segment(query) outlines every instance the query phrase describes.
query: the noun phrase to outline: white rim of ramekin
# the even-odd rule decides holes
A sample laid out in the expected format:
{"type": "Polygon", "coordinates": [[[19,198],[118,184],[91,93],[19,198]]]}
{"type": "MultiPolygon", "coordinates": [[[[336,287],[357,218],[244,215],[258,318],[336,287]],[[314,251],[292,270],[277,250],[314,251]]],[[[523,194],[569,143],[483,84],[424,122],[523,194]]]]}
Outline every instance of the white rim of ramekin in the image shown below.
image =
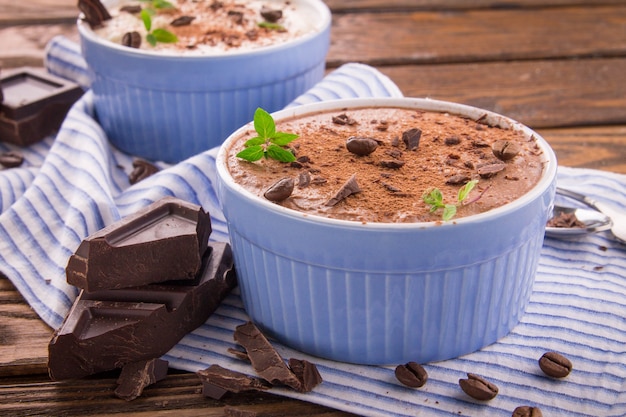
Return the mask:
{"type": "MultiPolygon", "coordinates": [[[[193,54],[185,55],[164,51],[153,51],[142,49],[132,48],[117,44],[99,36],[93,31],[87,22],[83,20],[84,15],[81,13],[77,20],[77,26],[79,33],[87,39],[92,42],[123,53],[138,57],[158,57],[170,59],[193,60],[210,60],[227,59],[231,57],[250,56],[276,51],[287,48],[291,48],[317,37],[326,30],[331,24],[332,17],[329,7],[321,0],[297,0],[300,2],[305,2],[312,5],[316,10],[321,19],[321,24],[315,26],[312,32],[296,38],[292,40],[275,45],[270,45],[244,51],[234,51],[223,54],[214,54],[197,55],[193,54]]],[[[117,1],[112,3],[117,5],[117,1]]]]}
{"type": "Polygon", "coordinates": [[[551,186],[556,175],[557,160],[553,150],[542,136],[521,123],[497,113],[467,105],[425,98],[366,98],[340,99],[302,105],[271,113],[276,122],[284,119],[313,113],[369,107],[395,107],[419,110],[434,111],[469,117],[468,113],[476,113],[484,116],[493,124],[494,120],[513,129],[520,130],[528,137],[534,137],[544,156],[544,169],[540,180],[530,191],[513,201],[485,212],[447,221],[385,223],[381,222],[365,222],[336,219],[303,212],[281,206],[257,196],[234,181],[228,169],[226,154],[233,141],[253,126],[252,121],[233,132],[221,145],[216,160],[217,172],[225,186],[240,194],[246,199],[271,211],[296,219],[349,228],[397,229],[410,230],[480,222],[510,213],[538,198],[551,186]]]}

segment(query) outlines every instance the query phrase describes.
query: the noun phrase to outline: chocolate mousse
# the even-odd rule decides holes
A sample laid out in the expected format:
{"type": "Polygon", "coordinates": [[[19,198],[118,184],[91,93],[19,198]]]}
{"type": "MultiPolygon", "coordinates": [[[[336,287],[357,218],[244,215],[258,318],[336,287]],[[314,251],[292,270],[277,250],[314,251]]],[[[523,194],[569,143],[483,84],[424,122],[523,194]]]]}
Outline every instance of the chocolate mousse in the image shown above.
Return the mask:
{"type": "Polygon", "coordinates": [[[252,126],[233,142],[228,155],[228,167],[235,182],[261,198],[278,195],[282,198],[274,198],[273,203],[302,212],[331,218],[363,222],[378,222],[387,223],[441,221],[444,208],[427,204],[423,196],[439,192],[443,205],[456,206],[452,220],[487,211],[511,202],[528,192],[539,180],[543,171],[545,157],[536,140],[515,129],[490,126],[485,118],[475,120],[447,113],[397,108],[361,108],[352,110],[326,112],[277,122],[276,131],[293,133],[300,136],[287,146],[296,156],[295,162],[282,162],[268,157],[251,163],[236,156],[245,147],[244,143],[257,135],[252,126]],[[293,182],[292,192],[275,193],[274,187],[293,182]],[[469,192],[460,202],[458,196],[461,189],[469,192]]]}

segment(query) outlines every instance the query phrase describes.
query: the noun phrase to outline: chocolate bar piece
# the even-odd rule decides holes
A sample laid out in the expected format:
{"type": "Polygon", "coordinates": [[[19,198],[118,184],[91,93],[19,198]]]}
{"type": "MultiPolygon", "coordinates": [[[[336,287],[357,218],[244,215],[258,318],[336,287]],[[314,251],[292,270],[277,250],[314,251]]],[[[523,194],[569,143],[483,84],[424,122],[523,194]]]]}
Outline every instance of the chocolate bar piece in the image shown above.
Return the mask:
{"type": "Polygon", "coordinates": [[[215,399],[220,399],[228,392],[237,393],[247,391],[269,390],[272,386],[265,381],[258,378],[251,377],[242,373],[224,368],[218,365],[211,365],[210,367],[196,372],[200,379],[203,385],[203,395],[215,399]]]}
{"type": "Polygon", "coordinates": [[[300,392],[310,392],[318,385],[323,382],[323,380],[315,364],[303,359],[289,358],[288,363],[289,367],[301,383],[300,392]]]}
{"type": "Polygon", "coordinates": [[[185,280],[121,289],[90,292],[82,291],[78,297],[61,327],[56,331],[48,347],[49,354],[48,365],[50,377],[54,380],[72,379],[122,367],[130,363],[160,357],[168,351],[184,336],[205,322],[236,283],[231,247],[226,243],[210,243],[206,252],[202,269],[193,281],[185,280]]]}
{"type": "Polygon", "coordinates": [[[211,230],[210,216],[198,206],[173,197],[165,197],[134,214],[104,228],[83,240],[76,251],[69,259],[66,269],[67,282],[89,292],[108,289],[117,289],[161,282],[176,279],[193,279],[200,268],[211,230]]]}
{"type": "Polygon", "coordinates": [[[1,74],[0,81],[3,99],[0,105],[0,140],[22,146],[27,146],[40,140],[58,130],[71,106],[82,96],[83,92],[79,85],[48,73],[41,69],[24,67],[1,74]]]}
{"type": "Polygon", "coordinates": [[[154,359],[131,363],[124,366],[117,381],[118,386],[114,392],[117,397],[129,401],[133,400],[141,395],[144,388],[161,380],[167,376],[168,368],[168,360],[154,359]]]}
{"type": "Polygon", "coordinates": [[[271,384],[284,384],[298,391],[302,391],[302,385],[300,381],[297,377],[286,364],[282,358],[256,326],[251,321],[247,323],[237,326],[234,335],[235,341],[245,348],[249,359],[256,373],[271,384]]]}

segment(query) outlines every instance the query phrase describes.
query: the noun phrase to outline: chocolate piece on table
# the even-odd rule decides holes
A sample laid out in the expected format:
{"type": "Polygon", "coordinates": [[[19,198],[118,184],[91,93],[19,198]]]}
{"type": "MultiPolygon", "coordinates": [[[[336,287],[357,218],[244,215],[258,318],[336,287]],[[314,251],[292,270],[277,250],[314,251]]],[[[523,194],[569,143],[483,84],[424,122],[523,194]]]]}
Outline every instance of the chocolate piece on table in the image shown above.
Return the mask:
{"type": "Polygon", "coordinates": [[[114,223],[87,237],[70,258],[66,268],[67,282],[89,292],[107,289],[116,289],[161,282],[176,279],[193,279],[200,268],[211,230],[210,217],[201,207],[173,197],[165,197],[141,210],[114,223]]]}
{"type": "Polygon", "coordinates": [[[129,401],[133,400],[141,395],[144,388],[161,380],[167,376],[168,368],[168,362],[164,360],[156,358],[127,364],[123,367],[117,382],[118,386],[114,392],[117,397],[129,401]]]}
{"type": "Polygon", "coordinates": [[[287,385],[297,391],[301,391],[302,385],[300,381],[287,365],[278,353],[255,325],[251,322],[237,326],[234,335],[234,340],[245,348],[251,363],[257,374],[270,383],[274,385],[281,384],[287,385]]]}
{"type": "Polygon", "coordinates": [[[0,85],[2,89],[3,99],[0,105],[0,141],[12,143],[21,146],[27,146],[39,141],[58,130],[71,106],[82,96],[83,91],[77,84],[48,73],[42,69],[24,67],[3,72],[0,77],[0,85]]]}
{"type": "Polygon", "coordinates": [[[91,292],[82,291],[62,325],[55,333],[48,347],[49,354],[48,365],[50,377],[54,380],[72,379],[122,367],[130,363],[160,357],[167,352],[184,336],[205,322],[235,285],[236,281],[231,248],[228,243],[209,243],[201,271],[193,281],[183,280],[122,289],[91,292]]]}
{"type": "Polygon", "coordinates": [[[218,365],[212,365],[204,370],[196,371],[203,385],[203,395],[215,399],[220,399],[228,392],[237,393],[247,391],[252,391],[267,390],[271,388],[270,384],[263,380],[258,378],[252,377],[242,373],[224,368],[218,365]]]}
{"type": "Polygon", "coordinates": [[[301,384],[300,392],[310,392],[318,385],[323,382],[323,380],[315,364],[305,360],[290,358],[288,362],[289,367],[299,380],[301,384]]]}

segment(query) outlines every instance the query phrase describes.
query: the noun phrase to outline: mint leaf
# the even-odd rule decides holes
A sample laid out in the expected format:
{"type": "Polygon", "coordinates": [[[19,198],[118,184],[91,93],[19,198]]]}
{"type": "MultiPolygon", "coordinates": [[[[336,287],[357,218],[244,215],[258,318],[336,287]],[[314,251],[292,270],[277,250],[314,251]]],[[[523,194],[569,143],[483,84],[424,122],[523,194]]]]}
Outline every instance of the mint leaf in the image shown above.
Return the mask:
{"type": "Polygon", "coordinates": [[[266,111],[261,108],[257,108],[254,115],[254,127],[259,136],[260,137],[267,140],[272,137],[275,133],[275,123],[271,115],[266,111]]]}
{"type": "Polygon", "coordinates": [[[445,222],[449,220],[455,216],[457,210],[457,206],[452,204],[446,204],[443,211],[442,218],[445,222]]]}
{"type": "Polygon", "coordinates": [[[478,180],[473,180],[468,182],[459,190],[458,195],[458,202],[460,203],[464,201],[475,186],[478,182],[478,180]]]}
{"type": "Polygon", "coordinates": [[[258,136],[248,139],[244,144],[245,149],[235,156],[252,162],[261,159],[263,156],[277,160],[281,162],[294,162],[296,159],[293,153],[283,147],[299,137],[297,134],[282,132],[276,132],[276,127],[274,119],[268,112],[261,108],[257,108],[255,112],[253,124],[258,136]],[[248,151],[253,147],[255,151],[248,151]]]}
{"type": "Polygon", "coordinates": [[[140,16],[143,22],[146,31],[150,32],[151,30],[151,26],[152,22],[151,21],[151,17],[152,13],[147,9],[142,9],[141,13],[140,11],[140,16]]]}
{"type": "Polygon", "coordinates": [[[267,156],[273,159],[283,162],[292,162],[296,160],[295,156],[289,151],[279,146],[274,144],[270,144],[267,148],[267,156]]]}
{"type": "Polygon", "coordinates": [[[264,156],[265,152],[261,145],[257,145],[248,147],[241,151],[236,155],[237,157],[243,159],[253,162],[259,160],[264,156]]]}
{"type": "MultiPolygon", "coordinates": [[[[457,193],[457,204],[444,204],[443,200],[443,196],[440,190],[436,188],[426,193],[422,196],[423,201],[430,207],[430,214],[440,209],[443,209],[442,218],[445,221],[452,219],[456,214],[459,205],[464,204],[464,201],[478,182],[478,180],[472,180],[465,184],[457,193]]],[[[477,198],[466,203],[468,204],[477,201],[480,196],[477,198]]]]}
{"type": "Polygon", "coordinates": [[[280,146],[284,146],[288,144],[299,137],[298,136],[297,134],[286,133],[284,132],[276,132],[271,138],[271,142],[275,144],[280,146]]]}
{"type": "Polygon", "coordinates": [[[265,139],[258,136],[255,137],[250,139],[245,142],[244,145],[246,147],[257,145],[261,145],[265,143],[266,141],[265,139]]]}
{"type": "Polygon", "coordinates": [[[157,40],[153,34],[149,33],[146,35],[146,39],[151,46],[156,46],[157,42],[157,40]]]}
{"type": "Polygon", "coordinates": [[[166,43],[174,43],[178,41],[178,38],[172,33],[164,29],[155,29],[152,33],[157,42],[166,43]]]}
{"type": "Polygon", "coordinates": [[[263,22],[258,23],[259,27],[271,30],[284,31],[286,30],[285,27],[279,24],[265,21],[263,22]]]}

